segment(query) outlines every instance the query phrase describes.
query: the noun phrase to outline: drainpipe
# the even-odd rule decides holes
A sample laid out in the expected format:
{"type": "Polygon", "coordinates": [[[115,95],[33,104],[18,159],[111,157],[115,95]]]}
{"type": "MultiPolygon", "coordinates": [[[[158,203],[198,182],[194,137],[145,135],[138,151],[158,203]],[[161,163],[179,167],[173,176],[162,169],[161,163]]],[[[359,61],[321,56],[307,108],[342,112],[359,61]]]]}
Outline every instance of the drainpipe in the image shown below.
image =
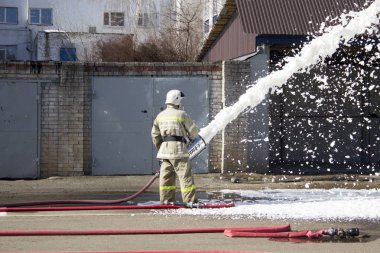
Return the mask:
{"type": "Polygon", "coordinates": [[[32,29],[28,28],[29,36],[30,43],[29,41],[30,48],[27,48],[27,49],[30,53],[30,60],[33,61],[34,59],[34,52],[35,52],[33,40],[33,33],[32,29]]]}

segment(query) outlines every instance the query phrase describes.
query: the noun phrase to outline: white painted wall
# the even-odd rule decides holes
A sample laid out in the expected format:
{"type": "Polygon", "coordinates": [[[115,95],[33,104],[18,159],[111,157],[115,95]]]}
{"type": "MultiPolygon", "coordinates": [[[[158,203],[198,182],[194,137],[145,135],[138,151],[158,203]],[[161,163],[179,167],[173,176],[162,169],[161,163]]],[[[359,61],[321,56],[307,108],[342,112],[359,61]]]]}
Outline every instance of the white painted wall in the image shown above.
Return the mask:
{"type": "Polygon", "coordinates": [[[60,48],[76,48],[76,50],[78,61],[83,61],[94,62],[99,61],[99,56],[96,51],[96,45],[99,40],[106,41],[121,38],[127,35],[119,34],[98,34],[80,33],[58,32],[40,32],[37,34],[36,41],[37,53],[36,60],[41,61],[60,61],[60,48]]]}
{"type": "Polygon", "coordinates": [[[165,7],[170,0],[88,0],[29,0],[29,8],[53,8],[53,26],[43,26],[38,28],[34,25],[30,25],[35,29],[39,30],[48,29],[57,29],[72,32],[88,32],[88,28],[91,26],[96,27],[98,33],[134,33],[137,31],[142,31],[148,28],[137,27],[138,14],[139,12],[156,13],[162,13],[165,7]],[[123,12],[125,15],[125,25],[122,27],[117,27],[105,26],[103,23],[103,16],[104,12],[123,12]]]}
{"type": "Polygon", "coordinates": [[[55,29],[70,32],[88,32],[88,27],[93,26],[97,27],[97,33],[130,33],[133,29],[127,21],[124,27],[113,27],[111,28],[103,25],[103,13],[107,11],[114,12],[124,12],[126,20],[130,20],[135,13],[131,13],[136,7],[131,5],[131,1],[111,0],[54,0],[30,0],[29,8],[53,8],[53,26],[46,26],[30,25],[35,30],[55,29]]]}
{"type": "MultiPolygon", "coordinates": [[[[39,46],[32,44],[38,42],[37,35],[39,32],[47,30],[52,31],[76,32],[89,33],[89,27],[96,27],[96,33],[101,34],[134,34],[134,38],[138,41],[144,41],[152,34],[156,33],[161,27],[162,16],[166,11],[167,6],[173,0],[0,0],[0,7],[18,7],[19,21],[17,25],[8,25],[0,24],[0,45],[17,45],[17,60],[37,60],[38,51],[31,52],[26,49],[32,49],[39,50],[39,46]],[[48,26],[44,25],[36,25],[28,23],[29,8],[52,8],[53,24],[48,26]],[[124,26],[110,26],[104,25],[104,12],[124,12],[124,26]],[[157,14],[156,22],[155,26],[138,26],[138,15],[140,13],[157,14]]],[[[102,36],[88,36],[93,38],[102,36]]]]}
{"type": "Polygon", "coordinates": [[[18,9],[18,24],[16,25],[9,25],[1,24],[0,29],[7,28],[25,28],[27,25],[27,16],[28,14],[27,9],[27,5],[28,1],[26,0],[1,0],[0,3],[0,7],[17,7],[18,9]]]}

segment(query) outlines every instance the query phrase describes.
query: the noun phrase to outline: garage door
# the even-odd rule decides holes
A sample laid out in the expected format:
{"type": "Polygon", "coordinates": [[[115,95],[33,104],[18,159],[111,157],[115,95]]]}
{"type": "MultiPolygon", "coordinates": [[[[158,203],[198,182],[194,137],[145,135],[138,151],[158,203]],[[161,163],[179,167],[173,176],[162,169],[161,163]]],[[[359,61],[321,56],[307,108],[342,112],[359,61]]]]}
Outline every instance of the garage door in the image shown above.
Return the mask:
{"type": "MultiPolygon", "coordinates": [[[[208,87],[208,79],[201,77],[174,77],[170,78],[148,77],[93,77],[92,123],[92,154],[93,158],[92,169],[92,175],[120,175],[143,174],[151,174],[159,167],[156,158],[156,151],[152,144],[150,134],[153,120],[159,111],[165,107],[164,103],[166,92],[171,89],[181,89],[186,95],[187,99],[184,100],[184,107],[197,124],[201,127],[208,123],[208,101],[207,97],[208,87]]],[[[193,171],[199,173],[204,173],[208,171],[207,160],[207,151],[193,162],[193,171]]]]}
{"type": "Polygon", "coordinates": [[[34,82],[14,81],[0,81],[0,169],[0,178],[34,178],[38,177],[38,123],[38,83],[34,82]]]}

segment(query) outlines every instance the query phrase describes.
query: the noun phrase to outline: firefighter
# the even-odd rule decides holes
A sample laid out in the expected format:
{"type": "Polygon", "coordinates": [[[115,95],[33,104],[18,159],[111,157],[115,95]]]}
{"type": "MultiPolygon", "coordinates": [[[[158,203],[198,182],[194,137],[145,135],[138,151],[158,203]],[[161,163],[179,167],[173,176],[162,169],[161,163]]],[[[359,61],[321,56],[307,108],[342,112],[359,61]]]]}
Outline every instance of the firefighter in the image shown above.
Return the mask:
{"type": "Polygon", "coordinates": [[[179,90],[171,90],[167,93],[165,103],[168,107],[158,114],[154,121],[151,134],[153,143],[158,150],[157,157],[160,161],[160,203],[165,204],[175,202],[176,178],[177,174],[180,183],[182,199],[184,203],[197,203],[196,191],[187,149],[187,143],[191,142],[198,135],[198,128],[186,112],[180,109],[181,105],[181,101],[185,95],[179,90]]]}

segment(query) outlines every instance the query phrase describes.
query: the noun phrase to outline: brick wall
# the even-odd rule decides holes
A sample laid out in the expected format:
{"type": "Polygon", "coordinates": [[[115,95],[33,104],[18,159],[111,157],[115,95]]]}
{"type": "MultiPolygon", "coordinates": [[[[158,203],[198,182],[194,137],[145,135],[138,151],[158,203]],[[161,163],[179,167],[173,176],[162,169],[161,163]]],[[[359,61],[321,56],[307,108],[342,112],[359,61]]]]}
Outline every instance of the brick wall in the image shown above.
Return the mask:
{"type": "MultiPolygon", "coordinates": [[[[40,177],[80,175],[91,173],[91,95],[91,77],[96,76],[208,76],[210,87],[209,113],[210,121],[222,108],[222,69],[221,64],[200,63],[86,63],[22,62],[0,63],[0,79],[12,79],[41,80],[40,85],[40,177]]],[[[217,135],[210,144],[209,155],[209,161],[210,171],[216,172],[221,170],[221,135],[217,135]]]]}
{"type": "MultiPolygon", "coordinates": [[[[217,113],[223,109],[223,100],[222,81],[223,83],[222,76],[222,71],[213,77],[213,83],[210,87],[209,101],[210,117],[209,115],[210,122],[214,118],[217,113]]],[[[222,135],[223,134],[219,133],[212,139],[209,145],[209,172],[221,172],[222,168],[222,135]]]]}
{"type": "MultiPolygon", "coordinates": [[[[41,84],[41,113],[40,118],[41,122],[40,135],[40,165],[41,177],[56,175],[66,176],[69,175],[83,175],[89,169],[90,141],[90,119],[91,109],[89,104],[90,82],[89,76],[83,70],[83,66],[77,65],[66,65],[56,64],[56,81],[41,84]]],[[[45,73],[45,65],[41,70],[45,73]]]]}
{"type": "MultiPolygon", "coordinates": [[[[222,133],[221,142],[221,160],[222,172],[225,173],[239,171],[245,171],[247,167],[247,148],[246,141],[248,138],[248,116],[245,114],[240,114],[237,118],[227,125],[222,133]]],[[[224,97],[223,105],[227,107],[233,105],[246,90],[246,86],[250,83],[250,62],[245,62],[230,61],[223,63],[223,92],[222,97],[224,97]]]]}
{"type": "MultiPolygon", "coordinates": [[[[208,63],[70,63],[39,62],[35,63],[14,62],[10,63],[0,63],[0,79],[11,80],[20,79],[39,82],[40,92],[40,165],[41,177],[91,174],[91,111],[92,107],[91,80],[93,76],[167,76],[206,76],[209,80],[209,120],[213,119],[220,110],[235,103],[250,83],[250,63],[230,61],[216,64],[208,63]]],[[[260,172],[285,173],[288,165],[284,161],[290,154],[295,162],[291,161],[289,169],[302,168],[305,157],[303,146],[304,142],[290,140],[299,137],[292,132],[300,132],[292,129],[297,126],[291,122],[291,115],[284,118],[286,122],[281,125],[281,118],[282,113],[294,114],[306,108],[301,96],[293,96],[289,86],[281,96],[299,105],[295,107],[291,103],[283,104],[278,99],[273,103],[266,102],[263,110],[252,114],[243,114],[229,124],[221,133],[214,137],[209,146],[209,172],[258,171],[260,164],[255,160],[250,159],[249,155],[262,158],[264,153],[268,158],[265,162],[270,165],[263,168],[260,172]],[[260,132],[255,138],[253,130],[264,124],[265,117],[271,120],[270,132],[268,138],[269,144],[265,147],[256,142],[252,143],[258,147],[249,147],[251,141],[259,138],[260,132]],[[298,145],[294,150],[285,149],[286,145],[279,141],[290,141],[298,145]],[[269,103],[284,111],[276,112],[269,108],[269,103]],[[251,116],[258,119],[252,129],[251,116]]],[[[350,140],[335,144],[356,149],[357,144],[347,145],[354,141],[363,142],[368,151],[362,152],[360,168],[366,165],[367,171],[378,171],[378,140],[380,135],[378,130],[379,86],[376,78],[368,78],[364,85],[376,84],[375,88],[364,96],[365,105],[361,110],[371,115],[363,114],[358,116],[347,114],[351,118],[362,121],[368,117],[372,122],[361,124],[339,121],[334,129],[327,125],[320,129],[327,133],[335,129],[337,135],[325,140],[323,147],[330,147],[331,140],[344,140],[343,137],[350,140]],[[362,133],[365,143],[359,138],[352,140],[339,130],[352,126],[356,128],[352,132],[362,133]]],[[[344,105],[337,107],[332,103],[327,105],[338,110],[334,115],[325,115],[329,121],[332,116],[341,114],[341,110],[345,110],[356,107],[344,105]]],[[[338,168],[341,172],[345,169],[347,158],[343,156],[338,168]]],[[[300,120],[294,116],[302,129],[307,129],[309,122],[300,120]]],[[[306,138],[307,142],[314,141],[311,146],[317,146],[319,139],[306,138]]],[[[320,157],[331,154],[322,149],[320,157]]],[[[337,94],[331,94],[338,98],[343,93],[337,90],[337,94]]],[[[339,75],[329,79],[340,80],[339,75]]],[[[311,169],[310,163],[306,159],[305,163],[311,169]]],[[[332,149],[333,154],[342,155],[332,149]]],[[[326,169],[334,168],[327,164],[326,169]]],[[[307,106],[314,106],[308,102],[307,106]]],[[[298,90],[296,85],[292,88],[298,90]]],[[[302,87],[313,87],[309,85],[302,87]]]]}

